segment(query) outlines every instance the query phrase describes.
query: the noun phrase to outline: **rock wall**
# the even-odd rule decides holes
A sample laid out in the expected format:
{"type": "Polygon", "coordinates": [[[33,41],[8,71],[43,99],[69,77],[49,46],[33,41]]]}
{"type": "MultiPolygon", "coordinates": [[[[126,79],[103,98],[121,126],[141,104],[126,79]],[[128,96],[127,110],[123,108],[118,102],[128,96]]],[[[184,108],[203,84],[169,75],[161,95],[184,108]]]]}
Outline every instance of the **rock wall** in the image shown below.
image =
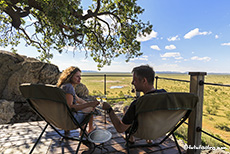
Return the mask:
{"type": "Polygon", "coordinates": [[[10,52],[0,50],[0,119],[1,119],[0,123],[13,123],[30,121],[41,120],[32,110],[25,101],[25,99],[21,94],[19,88],[20,84],[25,83],[35,83],[52,84],[56,84],[60,73],[58,67],[52,64],[42,62],[34,58],[31,58],[10,52]]]}
{"type": "Polygon", "coordinates": [[[15,113],[11,118],[9,122],[6,122],[12,124],[16,123],[29,122],[34,121],[38,121],[42,120],[31,108],[28,103],[24,102],[15,102],[14,105],[13,110],[14,108],[14,113],[15,113]]]}
{"type": "Polygon", "coordinates": [[[24,102],[25,100],[21,95],[20,91],[19,90],[19,85],[22,83],[43,83],[56,84],[57,80],[59,76],[60,72],[57,66],[53,65],[54,64],[45,63],[33,58],[28,58],[25,56],[23,56],[9,52],[4,51],[0,50],[0,99],[4,99],[9,101],[24,102]]]}
{"type": "Polygon", "coordinates": [[[15,114],[14,109],[14,102],[10,101],[2,100],[0,100],[0,124],[9,123],[11,119],[15,114]]]}

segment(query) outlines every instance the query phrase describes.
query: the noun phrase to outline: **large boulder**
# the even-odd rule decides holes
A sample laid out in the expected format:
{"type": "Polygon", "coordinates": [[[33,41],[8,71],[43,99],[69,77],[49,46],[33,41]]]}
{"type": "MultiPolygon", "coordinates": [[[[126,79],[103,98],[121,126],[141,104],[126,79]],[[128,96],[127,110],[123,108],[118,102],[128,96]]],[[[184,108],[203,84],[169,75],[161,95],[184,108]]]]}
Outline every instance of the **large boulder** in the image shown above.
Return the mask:
{"type": "Polygon", "coordinates": [[[10,101],[2,100],[0,98],[0,124],[2,124],[9,123],[11,119],[15,114],[14,109],[14,102],[10,101]]]}
{"type": "Polygon", "coordinates": [[[52,84],[56,84],[59,76],[60,72],[57,66],[48,63],[42,62],[34,58],[31,58],[10,52],[0,50],[0,98],[3,99],[11,101],[20,102],[24,102],[25,100],[21,95],[20,91],[19,90],[19,85],[22,83],[41,83],[52,84]]]}

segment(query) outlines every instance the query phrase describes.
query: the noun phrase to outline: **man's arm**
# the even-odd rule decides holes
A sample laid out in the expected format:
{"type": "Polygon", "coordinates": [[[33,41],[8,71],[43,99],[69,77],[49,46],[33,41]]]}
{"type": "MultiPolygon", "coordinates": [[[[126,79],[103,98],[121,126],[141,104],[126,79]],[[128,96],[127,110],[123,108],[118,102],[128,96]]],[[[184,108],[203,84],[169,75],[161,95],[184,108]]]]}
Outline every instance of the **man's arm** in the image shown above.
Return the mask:
{"type": "MultiPolygon", "coordinates": [[[[122,122],[117,116],[114,111],[115,110],[112,110],[108,113],[111,120],[114,126],[117,131],[117,132],[122,133],[126,131],[131,125],[127,125],[122,122]]],[[[107,103],[105,102],[104,101],[103,106],[102,108],[107,111],[112,107],[107,103]]]]}

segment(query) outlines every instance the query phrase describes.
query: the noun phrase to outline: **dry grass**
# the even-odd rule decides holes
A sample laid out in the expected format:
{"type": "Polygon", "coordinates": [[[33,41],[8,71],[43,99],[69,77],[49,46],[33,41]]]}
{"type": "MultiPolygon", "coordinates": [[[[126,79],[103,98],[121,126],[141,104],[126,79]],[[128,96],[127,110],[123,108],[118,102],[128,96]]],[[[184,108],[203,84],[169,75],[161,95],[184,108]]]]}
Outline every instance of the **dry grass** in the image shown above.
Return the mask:
{"type": "MultiPolygon", "coordinates": [[[[227,113],[230,113],[230,102],[229,98],[230,94],[230,87],[225,87],[205,85],[204,90],[204,95],[203,118],[203,129],[208,132],[217,136],[218,136],[230,144],[230,132],[216,127],[220,123],[225,124],[226,128],[230,128],[230,115],[227,113]]],[[[132,88],[131,85],[132,77],[130,73],[130,77],[106,77],[106,93],[108,98],[121,97],[125,95],[129,95],[134,96],[135,94],[130,92],[132,88]],[[109,89],[113,86],[121,86],[122,88],[109,89]]],[[[82,82],[87,86],[89,90],[91,95],[104,95],[104,76],[98,77],[100,76],[94,77],[84,77],[83,75],[82,82]]],[[[189,92],[189,83],[159,79],[157,87],[160,89],[164,88],[169,92],[189,92]]],[[[205,82],[212,83],[216,83],[221,84],[230,85],[230,75],[207,75],[205,78],[205,82]]],[[[157,74],[157,76],[162,77],[177,79],[185,80],[190,81],[190,76],[186,74],[157,74]]],[[[125,104],[129,104],[132,100],[128,98],[127,100],[123,100],[125,104]]],[[[206,139],[206,135],[202,135],[205,139],[203,140],[209,140],[211,139],[206,139]]],[[[127,73],[123,75],[128,75],[127,73]]],[[[209,142],[213,142],[212,140],[209,142]]]]}

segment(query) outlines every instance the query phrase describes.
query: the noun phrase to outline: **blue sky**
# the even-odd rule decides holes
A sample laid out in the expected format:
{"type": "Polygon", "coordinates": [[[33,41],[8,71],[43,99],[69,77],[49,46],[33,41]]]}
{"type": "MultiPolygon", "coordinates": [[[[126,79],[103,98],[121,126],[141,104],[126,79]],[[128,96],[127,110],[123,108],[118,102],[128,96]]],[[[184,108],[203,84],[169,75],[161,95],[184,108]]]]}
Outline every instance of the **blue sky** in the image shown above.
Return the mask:
{"type": "MultiPolygon", "coordinates": [[[[130,72],[133,67],[144,64],[148,64],[153,67],[155,71],[171,71],[184,72],[199,71],[211,73],[230,73],[230,0],[138,0],[138,4],[145,9],[144,13],[139,17],[144,21],[150,21],[153,26],[153,30],[150,36],[143,38],[138,38],[141,43],[141,50],[144,54],[137,58],[131,60],[127,64],[125,61],[125,57],[121,56],[113,60],[112,64],[101,69],[101,71],[114,72],[130,72]]],[[[97,71],[96,63],[92,59],[91,57],[86,58],[84,52],[75,52],[74,54],[70,51],[67,53],[58,54],[60,53],[53,51],[55,57],[50,61],[62,70],[70,66],[77,66],[84,70],[92,70],[97,71]]],[[[39,55],[34,47],[25,47],[23,42],[18,48],[18,53],[32,57],[36,57],[39,55]]],[[[90,0],[84,0],[85,4],[90,0]]]]}

